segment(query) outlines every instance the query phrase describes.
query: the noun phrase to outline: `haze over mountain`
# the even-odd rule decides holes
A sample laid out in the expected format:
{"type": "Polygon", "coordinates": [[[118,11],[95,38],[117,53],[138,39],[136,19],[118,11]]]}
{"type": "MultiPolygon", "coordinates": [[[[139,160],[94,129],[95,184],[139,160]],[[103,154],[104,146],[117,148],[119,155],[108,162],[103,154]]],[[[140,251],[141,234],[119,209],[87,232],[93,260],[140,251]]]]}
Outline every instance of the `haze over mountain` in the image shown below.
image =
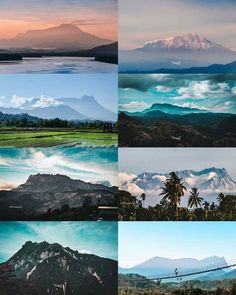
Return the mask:
{"type": "Polygon", "coordinates": [[[173,69],[179,70],[194,67],[207,67],[214,63],[223,64],[230,63],[236,60],[236,51],[216,43],[197,33],[188,33],[183,35],[157,40],[147,41],[142,47],[131,50],[124,51],[120,51],[119,60],[119,68],[120,72],[135,73],[169,73],[173,69]]]}
{"type": "Polygon", "coordinates": [[[41,292],[44,293],[48,290],[50,290],[50,294],[54,294],[56,286],[60,286],[65,285],[66,282],[69,283],[69,294],[74,294],[78,292],[81,294],[96,294],[105,295],[116,294],[117,290],[117,262],[113,260],[89,254],[83,254],[73,250],[68,247],[64,247],[56,243],[50,244],[45,241],[40,243],[28,241],[23,245],[21,249],[2,265],[9,265],[13,267],[16,279],[20,279],[30,283],[31,282],[38,286],[41,292]]]}
{"type": "Polygon", "coordinates": [[[40,30],[30,30],[25,33],[19,34],[15,37],[10,39],[4,39],[0,40],[0,45],[2,49],[12,49],[16,50],[23,49],[43,49],[65,51],[72,50],[82,50],[91,49],[98,46],[112,43],[112,40],[104,39],[94,35],[87,33],[82,30],[77,26],[72,24],[62,24],[58,26],[40,30]]]}
{"type": "Polygon", "coordinates": [[[92,96],[85,95],[80,98],[48,98],[35,98],[27,100],[19,107],[0,107],[0,112],[7,114],[19,114],[26,113],[31,116],[34,116],[45,119],[52,119],[57,118],[67,120],[90,120],[113,121],[117,121],[117,115],[113,112],[109,110],[104,107],[92,96]]]}
{"type": "Polygon", "coordinates": [[[7,212],[13,212],[15,208],[21,211],[17,213],[26,214],[38,214],[45,213],[49,208],[53,209],[60,208],[64,205],[68,205],[72,208],[82,207],[85,202],[89,199],[91,199],[91,205],[97,206],[98,205],[113,205],[117,204],[117,188],[108,186],[101,184],[96,184],[85,182],[81,180],[75,180],[65,175],[39,174],[34,175],[30,175],[25,183],[11,190],[7,191],[1,190],[0,192],[1,216],[7,212]]]}
{"type": "Polygon", "coordinates": [[[153,71],[156,73],[174,73],[172,74],[179,73],[177,74],[198,73],[200,74],[205,73],[236,73],[236,61],[233,61],[233,62],[226,64],[213,64],[207,67],[194,67],[182,69],[173,69],[163,68],[159,70],[153,71]]]}
{"type": "MultiPolygon", "coordinates": [[[[171,275],[175,276],[175,269],[177,268],[180,274],[190,273],[196,271],[205,270],[222,266],[226,266],[228,265],[224,257],[213,256],[202,259],[187,258],[173,259],[165,258],[156,256],[142,263],[130,268],[119,268],[119,273],[127,274],[132,273],[142,275],[149,277],[156,276],[171,276],[171,275]]],[[[227,273],[223,270],[219,270],[211,274],[207,273],[208,275],[208,279],[213,279],[223,276],[227,273]]],[[[201,273],[200,275],[196,275],[186,278],[186,280],[193,279],[200,279],[204,276],[201,273]]]]}

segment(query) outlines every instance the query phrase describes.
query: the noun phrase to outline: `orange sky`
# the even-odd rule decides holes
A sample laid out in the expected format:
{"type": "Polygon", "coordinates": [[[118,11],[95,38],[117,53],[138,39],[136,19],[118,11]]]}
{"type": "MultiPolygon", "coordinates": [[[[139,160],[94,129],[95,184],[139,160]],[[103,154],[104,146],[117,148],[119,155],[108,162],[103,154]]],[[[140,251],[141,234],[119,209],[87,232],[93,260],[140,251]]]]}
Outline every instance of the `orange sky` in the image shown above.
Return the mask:
{"type": "Polygon", "coordinates": [[[84,10],[80,9],[79,11],[71,11],[71,9],[66,9],[63,11],[56,12],[58,13],[52,17],[51,13],[47,10],[43,9],[38,11],[30,14],[24,11],[20,11],[16,14],[15,12],[5,13],[7,12],[0,11],[0,39],[9,38],[16,36],[17,34],[26,32],[27,30],[38,29],[43,29],[59,25],[63,23],[75,23],[84,31],[89,33],[94,34],[100,37],[109,39],[113,40],[117,40],[117,16],[115,11],[110,11],[101,13],[96,11],[84,10]]]}

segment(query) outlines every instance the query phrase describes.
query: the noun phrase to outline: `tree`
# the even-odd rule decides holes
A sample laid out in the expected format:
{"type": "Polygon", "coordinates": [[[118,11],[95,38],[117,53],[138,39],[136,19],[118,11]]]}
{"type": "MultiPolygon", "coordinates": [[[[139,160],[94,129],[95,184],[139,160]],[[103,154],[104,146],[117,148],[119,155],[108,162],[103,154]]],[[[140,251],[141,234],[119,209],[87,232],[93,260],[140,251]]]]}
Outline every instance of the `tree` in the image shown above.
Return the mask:
{"type": "Polygon", "coordinates": [[[181,178],[179,178],[177,174],[175,172],[171,172],[169,177],[164,184],[164,185],[162,188],[162,193],[159,194],[164,196],[163,197],[161,201],[163,203],[165,203],[167,201],[171,203],[175,208],[176,221],[177,220],[179,220],[179,208],[181,200],[181,197],[184,196],[184,191],[186,191],[186,188],[183,183],[181,178]]]}
{"type": "Polygon", "coordinates": [[[223,193],[220,193],[217,198],[217,200],[219,204],[220,205],[225,199],[225,197],[223,193]]]}
{"type": "Polygon", "coordinates": [[[146,199],[146,194],[144,193],[142,193],[140,198],[141,198],[142,205],[144,208],[144,204],[146,199]]]}
{"type": "Polygon", "coordinates": [[[201,206],[201,205],[204,200],[203,198],[199,196],[199,193],[197,188],[195,187],[193,187],[190,192],[190,195],[188,201],[188,207],[191,208],[195,208],[195,209],[201,206]]]}
{"type": "Polygon", "coordinates": [[[205,212],[205,220],[209,219],[208,218],[208,214],[210,205],[209,202],[205,201],[203,204],[203,208],[205,212]]]}

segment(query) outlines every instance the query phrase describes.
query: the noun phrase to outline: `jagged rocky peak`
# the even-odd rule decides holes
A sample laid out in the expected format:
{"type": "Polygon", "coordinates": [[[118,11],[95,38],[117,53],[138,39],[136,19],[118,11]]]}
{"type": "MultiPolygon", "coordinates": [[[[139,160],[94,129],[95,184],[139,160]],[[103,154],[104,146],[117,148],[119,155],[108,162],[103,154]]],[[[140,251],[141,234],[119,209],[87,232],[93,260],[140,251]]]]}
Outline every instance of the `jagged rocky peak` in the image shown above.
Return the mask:
{"type": "MultiPolygon", "coordinates": [[[[39,243],[30,241],[27,241],[19,251],[12,256],[9,260],[4,263],[7,265],[12,265],[16,279],[20,279],[24,281],[29,281],[38,286],[39,286],[40,290],[39,294],[46,294],[48,289],[55,291],[55,285],[61,285],[69,281],[70,285],[71,294],[78,294],[78,293],[91,295],[96,294],[100,295],[105,294],[116,294],[115,291],[117,283],[117,262],[113,260],[104,258],[90,254],[82,254],[67,247],[64,247],[57,243],[49,243],[45,241],[39,243]]],[[[56,294],[54,292],[49,294],[56,294]]]]}
{"type": "Polygon", "coordinates": [[[203,36],[199,34],[193,33],[188,33],[181,35],[177,36],[168,38],[149,41],[145,43],[144,49],[165,49],[169,50],[174,49],[186,49],[196,51],[194,50],[199,50],[220,49],[226,49],[226,48],[216,43],[209,40],[203,36]]]}

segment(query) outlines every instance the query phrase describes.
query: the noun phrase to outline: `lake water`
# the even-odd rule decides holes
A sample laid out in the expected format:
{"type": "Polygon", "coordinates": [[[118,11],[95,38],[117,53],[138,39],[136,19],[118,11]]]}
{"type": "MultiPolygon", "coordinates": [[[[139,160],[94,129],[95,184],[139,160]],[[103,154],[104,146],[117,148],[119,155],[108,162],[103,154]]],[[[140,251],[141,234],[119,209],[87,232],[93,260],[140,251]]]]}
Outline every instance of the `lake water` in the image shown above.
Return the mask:
{"type": "Polygon", "coordinates": [[[0,62],[0,73],[10,74],[11,73],[15,74],[18,73],[29,73],[62,74],[67,74],[90,73],[112,73],[117,72],[117,65],[106,63],[94,61],[94,58],[82,57],[44,57],[40,58],[25,58],[21,61],[0,62]]]}

